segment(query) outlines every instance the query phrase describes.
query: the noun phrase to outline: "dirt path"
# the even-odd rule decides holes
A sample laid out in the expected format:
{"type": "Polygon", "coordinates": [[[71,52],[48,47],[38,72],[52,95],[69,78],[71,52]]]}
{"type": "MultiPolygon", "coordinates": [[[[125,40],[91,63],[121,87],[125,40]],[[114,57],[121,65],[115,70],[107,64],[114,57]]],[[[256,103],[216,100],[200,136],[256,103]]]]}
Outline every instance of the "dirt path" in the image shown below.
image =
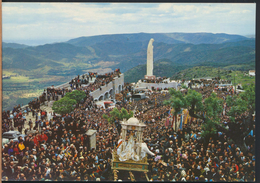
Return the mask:
{"type": "MultiPolygon", "coordinates": [[[[31,119],[33,123],[33,128],[35,125],[36,117],[34,116],[33,118],[32,113],[33,112],[29,112],[27,116],[27,114],[25,114],[26,119],[23,130],[22,131],[23,134],[25,134],[24,132],[27,128],[30,129],[29,124],[29,120],[31,119]]],[[[49,101],[51,102],[47,105],[42,105],[40,108],[41,110],[45,110],[47,113],[52,112],[53,112],[52,107],[52,105],[54,101],[49,101]]],[[[18,128],[17,127],[13,128],[18,131],[18,128]]],[[[47,104],[47,102],[45,103],[47,104]]]]}

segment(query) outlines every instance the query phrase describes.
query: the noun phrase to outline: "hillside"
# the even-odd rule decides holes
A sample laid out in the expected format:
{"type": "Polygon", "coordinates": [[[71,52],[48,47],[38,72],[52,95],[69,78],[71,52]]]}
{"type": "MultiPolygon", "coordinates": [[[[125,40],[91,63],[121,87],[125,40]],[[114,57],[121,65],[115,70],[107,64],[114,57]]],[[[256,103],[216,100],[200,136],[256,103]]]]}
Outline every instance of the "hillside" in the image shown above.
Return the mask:
{"type": "MultiPolygon", "coordinates": [[[[162,76],[170,77],[174,74],[172,73],[178,72],[186,68],[186,66],[182,65],[173,64],[169,59],[162,59],[155,62],[154,63],[154,67],[153,74],[158,77],[164,77],[162,76]]],[[[146,75],[146,64],[142,65],[140,65],[135,67],[128,70],[124,73],[124,77],[125,82],[129,82],[129,83],[133,82],[137,82],[140,79],[144,78],[144,75],[146,75]]]]}
{"type": "MultiPolygon", "coordinates": [[[[166,76],[171,77],[176,71],[189,68],[196,66],[202,66],[221,67],[226,69],[233,70],[247,71],[255,68],[255,42],[252,40],[247,40],[234,43],[212,44],[203,44],[199,45],[187,44],[180,44],[172,45],[161,43],[154,44],[154,74],[157,76],[166,76]],[[167,59],[167,65],[161,63],[161,59],[167,59]],[[156,69],[163,71],[168,71],[163,74],[156,72],[156,69]]],[[[125,82],[133,82],[139,79],[143,78],[146,73],[145,67],[146,61],[146,54],[144,53],[137,59],[133,59],[117,65],[119,67],[125,72],[125,82]],[[132,69],[127,70],[127,68],[132,68],[132,69]]]]}
{"type": "Polygon", "coordinates": [[[207,66],[194,66],[196,67],[189,68],[181,71],[174,74],[173,74],[172,78],[176,80],[180,80],[184,79],[186,80],[190,80],[194,78],[196,78],[211,77],[209,78],[221,77],[229,75],[232,72],[229,70],[220,68],[216,68],[207,66]]]}
{"type": "Polygon", "coordinates": [[[234,71],[224,68],[217,68],[205,66],[197,66],[195,67],[194,67],[177,72],[172,76],[172,79],[179,80],[185,79],[186,80],[190,80],[194,78],[197,78],[210,77],[212,78],[219,77],[222,79],[229,80],[233,81],[231,82],[237,84],[239,83],[243,85],[246,84],[255,83],[255,77],[246,76],[248,75],[248,71],[234,71]]]}
{"type": "Polygon", "coordinates": [[[126,43],[129,42],[146,42],[150,40],[152,37],[157,42],[163,42],[169,44],[187,43],[196,44],[218,44],[228,42],[235,42],[244,40],[248,40],[249,38],[243,36],[237,35],[224,34],[202,33],[137,33],[133,34],[123,34],[105,35],[97,36],[83,37],[72,39],[67,42],[68,43],[78,46],[83,46],[85,47],[97,44],[97,43],[116,42],[126,43]]]}
{"type": "Polygon", "coordinates": [[[15,48],[13,49],[20,48],[24,48],[29,47],[27,45],[14,43],[8,43],[2,42],[2,47],[5,48],[15,48]]]}
{"type": "MultiPolygon", "coordinates": [[[[247,41],[243,41],[235,43],[230,44],[232,43],[214,44],[216,45],[208,44],[195,45],[191,44],[172,44],[158,43],[154,43],[154,60],[167,59],[171,60],[172,63],[179,65],[194,66],[199,65],[203,66],[205,65],[217,67],[223,67],[231,65],[246,64],[250,66],[250,68],[254,67],[255,63],[255,43],[252,39],[247,41]]],[[[128,57],[124,59],[124,62],[119,63],[115,67],[119,67],[124,72],[134,67],[139,65],[146,64],[146,49],[144,49],[139,52],[135,54],[132,54],[128,57]]]]}
{"type": "Polygon", "coordinates": [[[106,35],[78,38],[74,39],[64,43],[59,43],[49,44],[33,47],[16,48],[6,47],[3,48],[3,69],[17,69],[28,70],[38,69],[47,64],[50,68],[47,73],[51,75],[55,72],[49,70],[59,70],[59,74],[66,74],[70,69],[78,70],[82,73],[87,69],[91,69],[101,67],[99,62],[115,62],[111,67],[114,68],[121,67],[123,72],[131,68],[141,64],[145,64],[146,60],[146,53],[147,45],[151,37],[155,38],[154,47],[154,60],[157,60],[166,58],[177,64],[197,65],[200,64],[205,65],[210,64],[213,66],[218,61],[217,65],[225,66],[233,64],[248,62],[254,62],[255,41],[242,36],[236,35],[201,33],[191,34],[185,33],[153,34],[139,33],[137,34],[106,35]]]}
{"type": "Polygon", "coordinates": [[[238,35],[202,33],[170,33],[166,34],[158,33],[154,34],[142,33],[126,34],[105,35],[75,38],[66,42],[41,45],[39,46],[29,46],[12,43],[4,43],[3,48],[3,74],[12,76],[11,80],[3,80],[4,109],[17,102],[23,95],[24,101],[30,96],[36,96],[36,93],[41,89],[52,84],[58,85],[67,81],[76,75],[85,73],[89,71],[110,72],[119,67],[125,74],[125,82],[135,82],[139,79],[143,78],[146,72],[146,68],[147,46],[150,39],[154,37],[154,74],[157,76],[166,76],[171,77],[173,74],[182,70],[196,66],[205,66],[222,67],[233,70],[245,70],[254,69],[255,65],[255,40],[238,35]]]}

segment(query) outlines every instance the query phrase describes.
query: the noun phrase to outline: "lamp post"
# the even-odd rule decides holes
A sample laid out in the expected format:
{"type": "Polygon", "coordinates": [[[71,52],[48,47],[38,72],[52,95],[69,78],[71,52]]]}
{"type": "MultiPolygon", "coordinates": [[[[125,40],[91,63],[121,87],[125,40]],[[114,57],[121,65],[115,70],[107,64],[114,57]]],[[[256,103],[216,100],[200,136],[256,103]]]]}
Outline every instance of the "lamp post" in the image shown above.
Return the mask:
{"type": "Polygon", "coordinates": [[[218,68],[218,82],[220,79],[220,70],[218,68]]]}
{"type": "Polygon", "coordinates": [[[235,94],[236,92],[236,87],[235,78],[236,74],[234,72],[234,80],[235,90],[235,94]]]}
{"type": "Polygon", "coordinates": [[[235,92],[236,94],[236,89],[235,78],[236,74],[234,72],[234,80],[235,92]]]}

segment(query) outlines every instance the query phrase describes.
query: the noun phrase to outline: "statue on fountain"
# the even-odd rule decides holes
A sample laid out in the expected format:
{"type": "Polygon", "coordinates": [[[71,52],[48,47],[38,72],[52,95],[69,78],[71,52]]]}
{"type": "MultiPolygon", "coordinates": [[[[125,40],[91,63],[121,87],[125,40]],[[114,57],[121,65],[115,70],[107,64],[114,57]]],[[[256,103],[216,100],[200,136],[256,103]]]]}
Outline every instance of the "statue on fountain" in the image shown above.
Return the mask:
{"type": "Polygon", "coordinates": [[[139,157],[136,152],[137,147],[136,146],[133,135],[131,135],[128,141],[126,148],[125,147],[124,151],[120,152],[119,155],[119,160],[122,161],[126,161],[131,159],[135,161],[139,161],[139,157]]]}
{"type": "Polygon", "coordinates": [[[155,154],[150,151],[145,143],[142,142],[142,135],[144,128],[146,125],[142,123],[139,122],[137,118],[132,117],[127,121],[125,121],[121,122],[122,128],[123,130],[121,134],[121,138],[118,142],[117,151],[118,159],[121,161],[125,161],[130,160],[139,161],[146,157],[146,153],[150,154],[150,155],[154,156],[155,154]],[[130,130],[131,132],[129,139],[126,142],[126,134],[127,130],[130,130]],[[134,137],[134,131],[136,131],[136,140],[134,137]]]}
{"type": "Polygon", "coordinates": [[[148,165],[146,156],[147,152],[150,155],[154,156],[155,154],[148,149],[147,144],[143,142],[143,132],[146,125],[138,120],[137,118],[133,117],[127,120],[124,120],[121,122],[122,128],[120,139],[118,142],[118,146],[115,149],[113,153],[112,167],[115,169],[127,170],[129,167],[132,167],[132,170],[138,171],[142,171],[147,172],[148,170],[148,165]],[[141,166],[131,166],[130,163],[134,163],[136,165],[139,163],[141,166]],[[128,137],[128,141],[127,138],[127,132],[129,131],[131,132],[128,137]],[[141,167],[142,169],[141,170],[137,168],[137,167],[141,167]],[[128,163],[126,164],[123,163],[128,163]]]}
{"type": "Polygon", "coordinates": [[[143,122],[139,122],[138,118],[132,117],[126,121],[125,119],[121,122],[122,130],[118,144],[115,148],[112,154],[113,155],[112,162],[112,168],[114,171],[115,177],[116,175],[118,170],[128,170],[129,172],[134,171],[144,172],[145,176],[146,176],[147,180],[149,180],[147,175],[148,169],[148,164],[146,155],[147,153],[150,155],[154,156],[155,154],[148,149],[147,144],[143,142],[143,133],[144,129],[146,126],[143,122]],[[130,130],[130,133],[127,141],[127,132],[129,132],[130,130]]]}

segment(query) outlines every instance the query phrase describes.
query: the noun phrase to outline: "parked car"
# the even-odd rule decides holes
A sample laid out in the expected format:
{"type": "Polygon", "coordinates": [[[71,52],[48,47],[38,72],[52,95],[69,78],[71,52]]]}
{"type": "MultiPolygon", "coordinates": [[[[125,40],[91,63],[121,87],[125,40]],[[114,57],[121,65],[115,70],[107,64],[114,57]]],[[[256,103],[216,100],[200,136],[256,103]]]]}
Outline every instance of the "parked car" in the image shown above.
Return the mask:
{"type": "Polygon", "coordinates": [[[27,135],[22,134],[18,131],[7,131],[9,132],[4,132],[2,135],[2,139],[6,139],[16,141],[18,141],[18,137],[20,137],[21,136],[24,141],[24,137],[27,135]]]}
{"type": "Polygon", "coordinates": [[[9,143],[10,140],[6,138],[2,138],[2,144],[4,149],[4,145],[9,143]]]}
{"type": "Polygon", "coordinates": [[[96,101],[96,105],[100,108],[103,107],[105,109],[113,109],[115,107],[115,103],[114,103],[111,101],[98,101],[97,103],[96,101]]]}
{"type": "Polygon", "coordinates": [[[34,130],[29,130],[31,131],[27,131],[26,135],[27,133],[27,135],[32,134],[34,134],[38,131],[34,130]]]}
{"type": "Polygon", "coordinates": [[[133,100],[137,101],[149,98],[149,97],[144,94],[146,93],[138,93],[133,95],[132,94],[132,98],[131,96],[132,100],[133,100]]]}

